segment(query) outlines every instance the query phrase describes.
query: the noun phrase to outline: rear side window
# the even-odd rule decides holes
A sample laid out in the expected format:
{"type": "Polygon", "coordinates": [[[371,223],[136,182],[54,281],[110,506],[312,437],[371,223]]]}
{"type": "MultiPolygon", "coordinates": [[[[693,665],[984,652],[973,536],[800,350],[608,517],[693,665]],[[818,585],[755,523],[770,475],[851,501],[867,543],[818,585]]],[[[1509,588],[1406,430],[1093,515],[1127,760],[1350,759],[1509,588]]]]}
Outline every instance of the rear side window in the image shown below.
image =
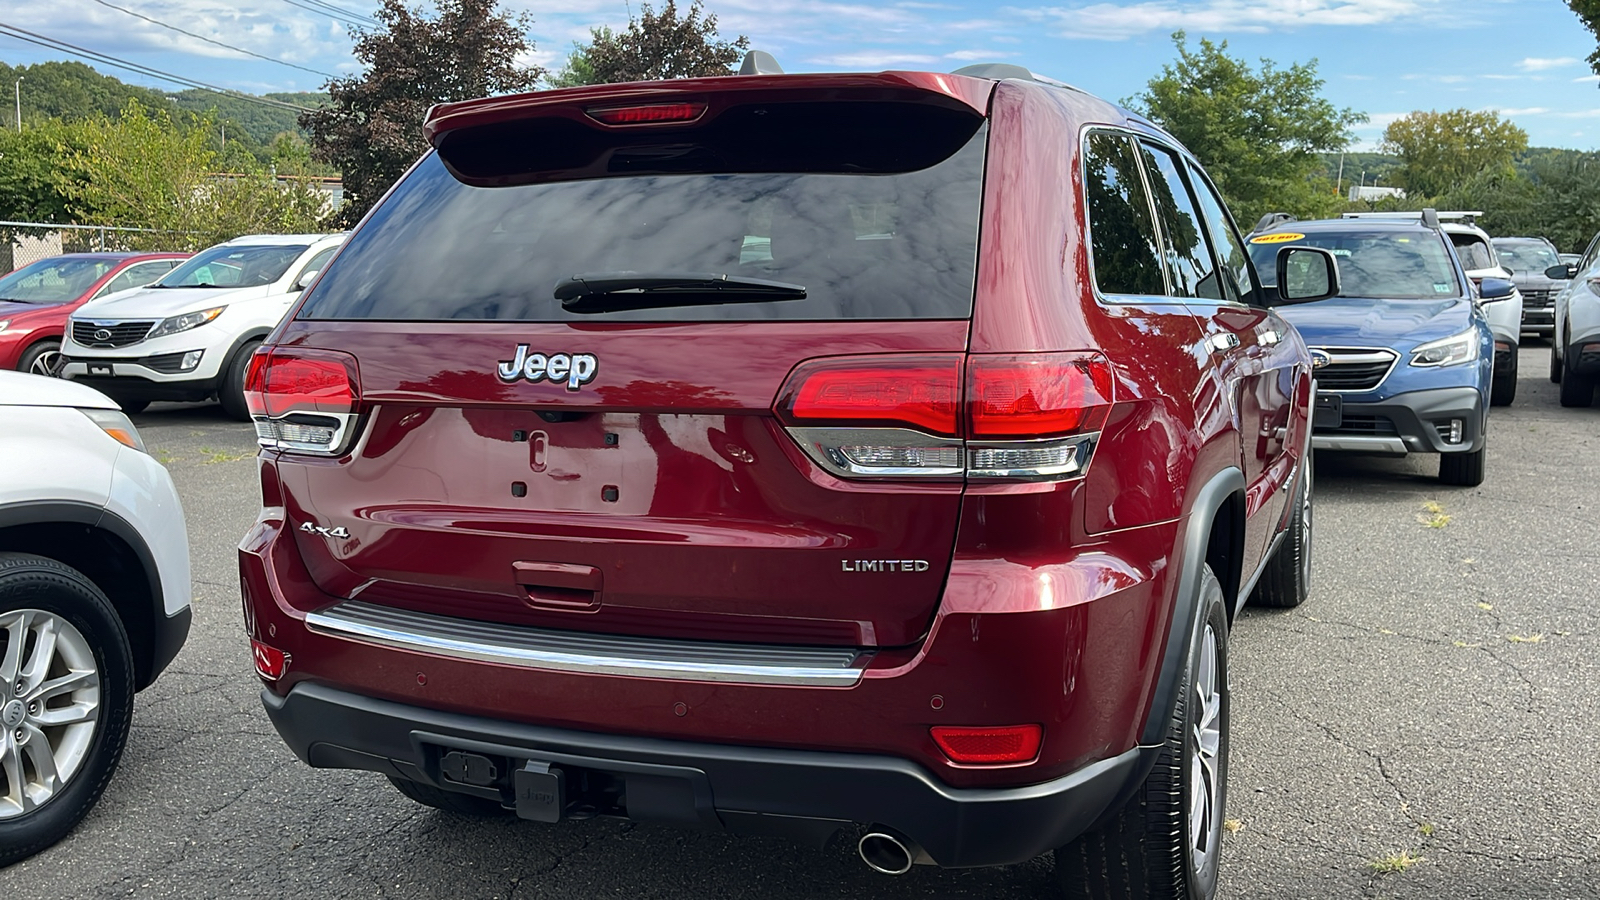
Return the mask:
{"type": "Polygon", "coordinates": [[[1464,269],[1471,271],[1497,267],[1494,256],[1487,242],[1471,234],[1451,234],[1450,236],[1464,269]]]}
{"type": "Polygon", "coordinates": [[[1216,250],[1220,266],[1222,298],[1230,301],[1253,300],[1253,283],[1249,271],[1250,262],[1241,239],[1222,202],[1212,187],[1194,168],[1189,168],[1189,179],[1194,185],[1201,211],[1210,238],[1216,250]]]}
{"type": "Polygon", "coordinates": [[[1099,290],[1106,295],[1166,295],[1167,289],[1150,207],[1140,173],[1135,142],[1125,136],[1107,133],[1094,133],[1089,136],[1084,155],[1084,173],[1094,277],[1099,290]]]}
{"type": "Polygon", "coordinates": [[[1201,218],[1189,189],[1182,176],[1179,160],[1168,150],[1142,143],[1146,167],[1149,174],[1155,210],[1166,238],[1166,251],[1171,274],[1173,295],[1187,298],[1224,299],[1211,250],[1201,225],[1201,218]]]}
{"type": "MultiPolygon", "coordinates": [[[[715,156],[678,153],[686,173],[659,172],[476,187],[457,178],[437,154],[425,160],[350,240],[298,313],[301,319],[521,321],[717,321],[968,318],[972,309],[987,128],[974,124],[940,157],[912,171],[753,171],[740,159],[719,170],[715,156]],[[568,312],[554,297],[555,284],[578,274],[701,273],[775,281],[806,288],[804,299],[742,301],[592,313],[568,312]]],[[[618,155],[611,162],[612,172],[635,163],[618,155]]]]}

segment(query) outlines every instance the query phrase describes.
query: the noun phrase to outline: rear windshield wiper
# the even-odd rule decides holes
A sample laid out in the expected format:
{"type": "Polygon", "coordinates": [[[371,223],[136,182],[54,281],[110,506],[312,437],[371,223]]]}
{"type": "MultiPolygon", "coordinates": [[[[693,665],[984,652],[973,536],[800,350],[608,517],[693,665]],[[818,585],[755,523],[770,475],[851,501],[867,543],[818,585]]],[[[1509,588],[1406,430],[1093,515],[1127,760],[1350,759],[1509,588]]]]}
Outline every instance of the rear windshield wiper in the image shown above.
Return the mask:
{"type": "Polygon", "coordinates": [[[567,312],[586,314],[638,309],[755,302],[797,300],[807,298],[807,289],[802,285],[717,273],[660,272],[648,273],[620,271],[582,274],[563,279],[555,285],[554,294],[567,312]]]}

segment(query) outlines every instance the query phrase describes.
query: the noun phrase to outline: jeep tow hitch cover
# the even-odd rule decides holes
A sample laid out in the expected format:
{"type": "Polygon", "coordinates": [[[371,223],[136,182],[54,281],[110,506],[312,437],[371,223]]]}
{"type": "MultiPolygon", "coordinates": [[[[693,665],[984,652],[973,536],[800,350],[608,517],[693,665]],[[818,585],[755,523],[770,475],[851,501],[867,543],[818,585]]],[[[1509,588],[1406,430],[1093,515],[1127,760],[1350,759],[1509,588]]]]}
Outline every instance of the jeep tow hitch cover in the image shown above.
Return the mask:
{"type": "Polygon", "coordinates": [[[521,818],[542,822],[553,823],[560,821],[565,807],[565,785],[562,771],[545,763],[530,761],[522,768],[514,772],[515,806],[517,815],[521,818]]]}

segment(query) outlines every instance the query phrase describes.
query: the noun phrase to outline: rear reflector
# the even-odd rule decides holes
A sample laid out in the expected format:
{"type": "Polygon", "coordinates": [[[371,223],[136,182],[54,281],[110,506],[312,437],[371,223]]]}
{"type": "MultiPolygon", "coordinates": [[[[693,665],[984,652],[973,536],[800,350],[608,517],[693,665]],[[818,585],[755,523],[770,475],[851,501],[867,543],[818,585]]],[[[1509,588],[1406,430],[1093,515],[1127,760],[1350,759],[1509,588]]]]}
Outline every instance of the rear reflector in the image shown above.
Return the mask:
{"type": "Polygon", "coordinates": [[[592,118],[606,125],[636,125],[691,122],[700,118],[707,108],[705,103],[691,102],[666,103],[622,106],[586,109],[586,113],[592,118]]]}
{"type": "Polygon", "coordinates": [[[285,672],[290,660],[289,655],[258,640],[252,638],[251,642],[254,665],[257,673],[261,678],[270,681],[275,681],[281,678],[285,672]]]}
{"type": "Polygon", "coordinates": [[[905,425],[931,434],[954,436],[959,433],[959,410],[962,356],[956,354],[932,356],[908,356],[842,357],[809,361],[796,368],[779,399],[779,411],[795,424],[826,423],[842,425],[905,425]]]}
{"type": "Polygon", "coordinates": [[[1037,724],[991,727],[959,727],[939,726],[930,729],[933,739],[946,756],[956,763],[978,765],[986,765],[1029,762],[1037,756],[1042,740],[1042,726],[1037,724]]]}
{"type": "Polygon", "coordinates": [[[1038,353],[1028,354],[972,356],[968,369],[967,393],[970,436],[976,438],[1039,438],[1096,430],[1102,425],[1111,404],[1112,382],[1109,362],[1100,354],[1072,353],[1038,353]]]}

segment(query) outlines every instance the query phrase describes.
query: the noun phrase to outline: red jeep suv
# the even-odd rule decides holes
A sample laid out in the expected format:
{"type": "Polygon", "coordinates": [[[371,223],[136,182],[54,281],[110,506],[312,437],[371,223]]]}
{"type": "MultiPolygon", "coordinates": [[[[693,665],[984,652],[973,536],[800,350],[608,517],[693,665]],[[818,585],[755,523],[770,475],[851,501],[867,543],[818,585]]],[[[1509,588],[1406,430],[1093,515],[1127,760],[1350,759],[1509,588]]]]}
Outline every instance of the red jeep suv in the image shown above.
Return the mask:
{"type": "MultiPolygon", "coordinates": [[[[245,616],[268,716],[307,764],[383,772],[408,798],[440,808],[547,821],[592,814],[822,841],[847,828],[875,870],[1012,864],[1052,851],[1069,894],[1208,898],[1215,890],[1228,749],[1228,626],[1244,598],[1294,606],[1308,590],[1312,365],[1300,337],[1269,308],[1240,236],[1208,178],[1175,139],[1125,110],[1013,66],[985,66],[954,73],[764,74],[576,88],[441,105],[426,120],[432,149],[375,208],[252,361],[245,389],[261,444],[262,514],[239,547],[245,616]]],[[[1283,294],[1295,301],[1337,292],[1337,268],[1327,251],[1293,248],[1283,294]]]]}

